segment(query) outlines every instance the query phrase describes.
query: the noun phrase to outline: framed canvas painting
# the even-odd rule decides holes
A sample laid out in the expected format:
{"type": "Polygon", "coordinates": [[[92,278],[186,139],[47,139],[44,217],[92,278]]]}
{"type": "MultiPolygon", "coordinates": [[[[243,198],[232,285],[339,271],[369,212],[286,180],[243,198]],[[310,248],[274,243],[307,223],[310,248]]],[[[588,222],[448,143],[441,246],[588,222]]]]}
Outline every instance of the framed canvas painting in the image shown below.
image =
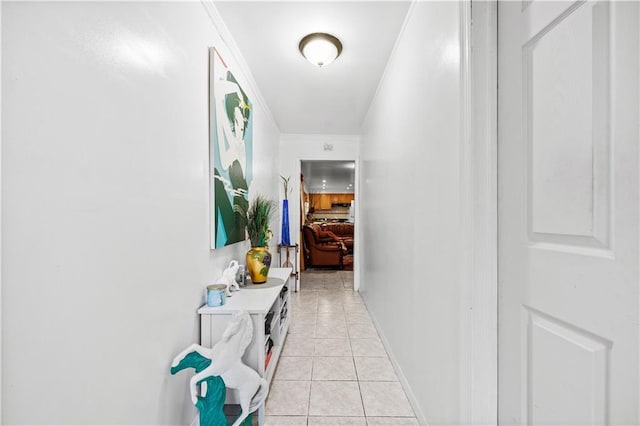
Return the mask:
{"type": "Polygon", "coordinates": [[[214,47],[209,49],[210,66],[209,70],[210,82],[209,86],[210,140],[210,196],[211,248],[214,249],[230,245],[246,239],[246,228],[234,206],[240,206],[245,212],[248,207],[249,189],[252,178],[252,160],[253,112],[251,102],[220,54],[214,47]]]}

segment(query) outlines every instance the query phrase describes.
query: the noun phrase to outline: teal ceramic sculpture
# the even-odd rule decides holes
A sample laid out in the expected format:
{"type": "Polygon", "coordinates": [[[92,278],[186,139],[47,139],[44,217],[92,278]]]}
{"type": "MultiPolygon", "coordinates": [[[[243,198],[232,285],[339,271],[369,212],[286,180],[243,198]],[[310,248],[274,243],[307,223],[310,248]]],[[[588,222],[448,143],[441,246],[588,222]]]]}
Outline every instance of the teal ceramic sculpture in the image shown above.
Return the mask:
{"type": "MultiPolygon", "coordinates": [[[[229,426],[223,409],[226,396],[226,387],[221,377],[217,376],[209,376],[196,383],[199,384],[206,383],[206,393],[204,397],[198,396],[195,405],[198,409],[200,414],[200,426],[229,426]]],[[[201,372],[213,362],[194,351],[187,354],[177,365],[171,367],[171,374],[175,374],[180,371],[186,368],[194,368],[197,373],[201,372]]]]}
{"type": "Polygon", "coordinates": [[[211,349],[195,344],[191,345],[174,358],[171,370],[172,375],[185,368],[194,368],[196,373],[189,382],[192,401],[200,411],[200,426],[228,426],[224,414],[223,409],[226,396],[226,387],[236,389],[242,411],[232,426],[251,425],[250,415],[264,403],[268,392],[268,386],[266,380],[258,375],[256,371],[244,364],[241,358],[252,339],[253,333],[253,328],[250,316],[246,311],[240,311],[233,316],[221,338],[211,349]],[[197,388],[199,384],[206,385],[202,396],[197,396],[197,388]]]}

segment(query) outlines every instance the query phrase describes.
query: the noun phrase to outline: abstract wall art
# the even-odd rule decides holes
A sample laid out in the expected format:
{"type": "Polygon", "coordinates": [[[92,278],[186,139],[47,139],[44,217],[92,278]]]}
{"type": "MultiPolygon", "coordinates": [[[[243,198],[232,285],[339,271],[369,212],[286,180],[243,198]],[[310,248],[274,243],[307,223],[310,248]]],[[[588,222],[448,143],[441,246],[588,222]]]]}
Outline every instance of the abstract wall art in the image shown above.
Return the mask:
{"type": "Polygon", "coordinates": [[[210,171],[210,196],[211,248],[214,249],[230,245],[246,239],[246,228],[242,217],[233,206],[238,206],[244,211],[248,209],[249,192],[253,171],[252,163],[253,157],[253,111],[251,102],[216,48],[209,48],[209,75],[210,79],[209,92],[210,136],[209,141],[210,171]]]}

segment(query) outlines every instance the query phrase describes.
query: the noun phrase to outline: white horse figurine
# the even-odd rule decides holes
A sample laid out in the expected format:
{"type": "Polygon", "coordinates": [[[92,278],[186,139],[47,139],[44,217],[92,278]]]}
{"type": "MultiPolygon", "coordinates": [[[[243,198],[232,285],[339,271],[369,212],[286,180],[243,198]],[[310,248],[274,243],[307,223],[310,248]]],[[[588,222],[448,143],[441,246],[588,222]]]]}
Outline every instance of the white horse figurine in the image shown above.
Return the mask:
{"type": "Polygon", "coordinates": [[[232,425],[237,426],[251,413],[255,411],[265,400],[268,392],[268,386],[266,380],[260,377],[257,372],[243,363],[241,359],[253,336],[253,325],[249,314],[245,311],[240,311],[234,314],[223,335],[221,340],[210,349],[197,344],[193,344],[176,356],[173,361],[172,366],[177,366],[183,358],[191,352],[195,352],[213,361],[208,367],[193,376],[190,381],[191,398],[194,404],[197,402],[197,383],[209,376],[220,376],[228,389],[236,389],[239,397],[242,413],[232,425]]]}
{"type": "Polygon", "coordinates": [[[231,296],[231,292],[234,292],[240,290],[240,288],[236,280],[236,278],[239,267],[238,261],[232,260],[227,268],[223,272],[221,276],[217,278],[214,282],[216,284],[223,284],[227,286],[226,291],[227,298],[231,296]]]}
{"type": "Polygon", "coordinates": [[[223,271],[222,278],[227,285],[228,290],[233,292],[240,290],[239,286],[236,280],[237,273],[239,268],[239,264],[237,260],[232,260],[227,268],[223,271]]]}

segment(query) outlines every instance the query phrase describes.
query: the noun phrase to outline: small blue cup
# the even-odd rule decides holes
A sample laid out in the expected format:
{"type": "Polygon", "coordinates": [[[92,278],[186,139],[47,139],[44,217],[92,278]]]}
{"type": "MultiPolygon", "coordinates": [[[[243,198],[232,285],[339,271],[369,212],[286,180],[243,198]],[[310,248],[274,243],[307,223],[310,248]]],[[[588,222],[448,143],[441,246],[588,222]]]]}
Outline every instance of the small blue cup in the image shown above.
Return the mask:
{"type": "Polygon", "coordinates": [[[207,306],[212,307],[216,307],[224,305],[226,300],[226,285],[222,284],[218,284],[212,285],[207,286],[207,306]]]}

